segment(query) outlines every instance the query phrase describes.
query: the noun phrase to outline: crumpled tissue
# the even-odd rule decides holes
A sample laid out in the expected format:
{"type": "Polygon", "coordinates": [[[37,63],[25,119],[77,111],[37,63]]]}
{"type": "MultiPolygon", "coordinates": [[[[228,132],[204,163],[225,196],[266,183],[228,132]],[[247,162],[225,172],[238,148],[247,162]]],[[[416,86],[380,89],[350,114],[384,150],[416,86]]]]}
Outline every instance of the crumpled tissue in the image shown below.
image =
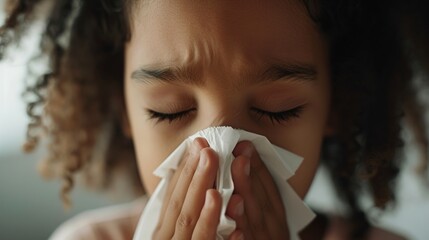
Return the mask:
{"type": "Polygon", "coordinates": [[[209,146],[217,152],[219,157],[219,169],[216,181],[217,190],[219,191],[222,198],[221,218],[217,231],[217,239],[227,239],[229,235],[235,228],[235,221],[225,215],[227,204],[234,190],[234,185],[231,174],[231,164],[234,159],[232,152],[238,142],[246,140],[252,142],[256,150],[272,175],[281,195],[287,218],[290,235],[290,239],[294,240],[299,239],[298,232],[311,222],[315,215],[305,204],[289,185],[287,181],[295,172],[301,163],[303,158],[288,151],[271,144],[266,137],[242,130],[236,129],[229,127],[211,127],[200,131],[189,137],[176,148],[154,172],[155,175],[160,177],[161,181],[155,190],[144,210],[137,226],[133,240],[140,240],[151,239],[159,219],[163,201],[169,182],[174,172],[178,167],[183,155],[195,138],[200,137],[207,139],[209,146]]]}

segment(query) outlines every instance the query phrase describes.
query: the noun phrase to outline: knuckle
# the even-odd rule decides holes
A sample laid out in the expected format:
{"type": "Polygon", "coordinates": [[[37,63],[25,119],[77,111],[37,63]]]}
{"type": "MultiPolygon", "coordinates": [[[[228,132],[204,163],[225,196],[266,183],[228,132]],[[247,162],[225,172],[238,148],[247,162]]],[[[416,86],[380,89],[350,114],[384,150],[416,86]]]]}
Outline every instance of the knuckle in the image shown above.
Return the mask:
{"type": "Polygon", "coordinates": [[[180,202],[177,198],[174,198],[170,200],[169,205],[169,211],[171,212],[175,212],[173,213],[179,212],[182,206],[181,200],[180,202]]]}
{"type": "Polygon", "coordinates": [[[188,162],[186,161],[190,159],[192,155],[190,151],[192,151],[188,149],[183,156],[182,160],[183,158],[182,163],[183,164],[187,164],[185,163],[188,162]],[[183,160],[187,160],[185,161],[183,161],[183,160]]]}
{"type": "Polygon", "coordinates": [[[195,221],[192,217],[186,214],[182,213],[183,214],[180,214],[177,220],[176,225],[179,229],[186,229],[193,226],[195,221]]]}
{"type": "Polygon", "coordinates": [[[273,209],[272,206],[268,200],[264,200],[266,201],[262,201],[261,206],[263,212],[266,213],[271,213],[273,209]]]}
{"type": "Polygon", "coordinates": [[[192,178],[192,175],[193,177],[195,171],[193,167],[189,164],[186,164],[186,165],[183,169],[181,174],[185,177],[188,178],[192,178]]]}

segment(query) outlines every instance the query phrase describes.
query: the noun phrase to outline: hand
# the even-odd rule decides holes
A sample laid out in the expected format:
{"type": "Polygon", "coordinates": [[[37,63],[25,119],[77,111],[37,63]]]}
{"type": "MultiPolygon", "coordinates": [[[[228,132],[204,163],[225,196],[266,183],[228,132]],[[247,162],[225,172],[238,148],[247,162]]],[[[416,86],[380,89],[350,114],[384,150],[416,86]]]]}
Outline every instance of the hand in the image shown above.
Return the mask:
{"type": "Polygon", "coordinates": [[[218,191],[212,189],[215,183],[219,164],[217,155],[215,151],[209,147],[207,141],[202,138],[198,138],[193,141],[191,146],[183,158],[179,167],[173,176],[168,187],[161,212],[160,219],[153,236],[154,239],[198,239],[211,240],[216,238],[216,232],[220,217],[221,205],[222,200],[218,191]]]}
{"type": "Polygon", "coordinates": [[[232,176],[235,187],[235,191],[230,200],[227,207],[227,215],[236,221],[236,230],[231,234],[229,239],[233,240],[238,239],[254,240],[259,239],[289,239],[289,232],[283,204],[280,194],[274,181],[266,166],[261,160],[253,145],[249,141],[244,141],[237,144],[233,152],[236,157],[232,164],[232,176]]]}

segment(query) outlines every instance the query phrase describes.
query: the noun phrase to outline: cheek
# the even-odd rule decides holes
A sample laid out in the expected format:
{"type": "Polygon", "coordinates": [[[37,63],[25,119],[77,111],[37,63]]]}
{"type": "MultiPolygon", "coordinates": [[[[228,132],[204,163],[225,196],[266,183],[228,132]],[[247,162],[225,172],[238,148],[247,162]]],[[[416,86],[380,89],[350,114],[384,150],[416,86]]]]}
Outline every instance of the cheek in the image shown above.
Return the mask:
{"type": "Polygon", "coordinates": [[[162,162],[183,140],[172,134],[167,134],[154,130],[151,124],[144,123],[147,121],[137,121],[134,117],[134,121],[131,119],[133,139],[137,156],[140,175],[146,190],[149,195],[154,191],[160,179],[153,174],[153,172],[162,162]],[[165,137],[169,135],[169,138],[165,137]]]}
{"type": "Polygon", "coordinates": [[[312,139],[307,138],[305,141],[296,142],[295,147],[301,150],[297,151],[293,151],[304,158],[303,162],[298,169],[293,177],[288,181],[292,187],[297,193],[301,198],[304,198],[309,189],[312,182],[320,160],[320,151],[322,140],[322,138],[315,137],[312,139]]]}
{"type": "Polygon", "coordinates": [[[160,179],[153,174],[153,172],[186,138],[188,136],[182,136],[179,133],[175,134],[170,131],[168,133],[164,133],[152,127],[152,124],[143,124],[134,131],[141,134],[135,138],[134,142],[137,153],[137,158],[140,175],[142,178],[143,183],[146,188],[148,194],[152,194],[160,180],[160,179]]]}
{"type": "Polygon", "coordinates": [[[155,128],[153,124],[149,123],[142,107],[139,98],[140,93],[126,79],[125,84],[125,93],[127,112],[131,128],[131,132],[135,149],[141,178],[146,191],[149,195],[153,192],[160,179],[153,174],[153,172],[174,149],[181,142],[181,138],[180,134],[171,134],[171,132],[167,133],[155,128]]]}
{"type": "Polygon", "coordinates": [[[281,132],[277,132],[275,136],[269,137],[270,141],[276,145],[302,157],[303,157],[303,161],[294,175],[288,182],[301,198],[305,196],[311,184],[319,163],[321,144],[323,140],[323,126],[320,122],[312,120],[308,115],[304,118],[300,119],[300,123],[294,126],[294,128],[286,129],[281,132]]]}
{"type": "Polygon", "coordinates": [[[293,177],[288,181],[301,198],[304,198],[307,193],[312,182],[320,161],[320,155],[322,143],[326,132],[327,124],[327,118],[329,111],[329,98],[325,98],[318,107],[313,111],[301,122],[302,126],[294,129],[290,129],[287,142],[285,143],[291,143],[287,146],[283,146],[287,149],[303,157],[304,159],[302,163],[293,177]]]}
{"type": "Polygon", "coordinates": [[[327,121],[330,109],[330,99],[329,82],[326,77],[325,84],[313,94],[314,98],[312,101],[313,104],[310,110],[308,108],[308,114],[304,114],[297,125],[284,130],[284,131],[273,136],[276,141],[280,147],[284,148],[304,158],[302,163],[292,178],[288,182],[301,198],[304,198],[308,191],[320,162],[320,155],[322,143],[327,129],[327,121]]]}

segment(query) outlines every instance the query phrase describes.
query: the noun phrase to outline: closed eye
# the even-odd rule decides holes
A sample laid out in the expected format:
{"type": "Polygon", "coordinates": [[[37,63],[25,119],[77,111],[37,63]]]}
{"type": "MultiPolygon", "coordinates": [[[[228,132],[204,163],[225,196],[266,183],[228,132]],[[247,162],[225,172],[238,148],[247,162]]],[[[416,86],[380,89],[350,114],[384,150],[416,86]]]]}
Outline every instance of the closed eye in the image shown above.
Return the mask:
{"type": "Polygon", "coordinates": [[[153,110],[148,109],[147,112],[149,113],[149,117],[150,119],[154,119],[158,122],[157,123],[168,120],[169,123],[171,123],[176,120],[179,120],[183,118],[188,116],[191,112],[196,111],[196,108],[191,108],[193,109],[190,109],[178,112],[172,113],[165,113],[157,112],[153,110]]]}
{"type": "Polygon", "coordinates": [[[303,109],[304,109],[304,105],[285,111],[277,112],[271,112],[256,108],[252,108],[251,110],[257,115],[259,120],[260,120],[265,117],[269,119],[273,124],[278,123],[282,123],[290,120],[293,118],[299,118],[303,109]]]}
{"type": "MultiPolygon", "coordinates": [[[[303,109],[304,109],[304,105],[285,111],[277,112],[272,112],[256,108],[250,108],[256,115],[259,121],[263,118],[268,118],[273,124],[277,123],[280,124],[288,121],[294,118],[299,118],[303,109]]],[[[148,109],[147,110],[150,119],[154,119],[157,123],[167,121],[171,124],[174,121],[180,120],[188,116],[192,113],[198,109],[195,108],[173,113],[163,113],[148,109]]]]}

